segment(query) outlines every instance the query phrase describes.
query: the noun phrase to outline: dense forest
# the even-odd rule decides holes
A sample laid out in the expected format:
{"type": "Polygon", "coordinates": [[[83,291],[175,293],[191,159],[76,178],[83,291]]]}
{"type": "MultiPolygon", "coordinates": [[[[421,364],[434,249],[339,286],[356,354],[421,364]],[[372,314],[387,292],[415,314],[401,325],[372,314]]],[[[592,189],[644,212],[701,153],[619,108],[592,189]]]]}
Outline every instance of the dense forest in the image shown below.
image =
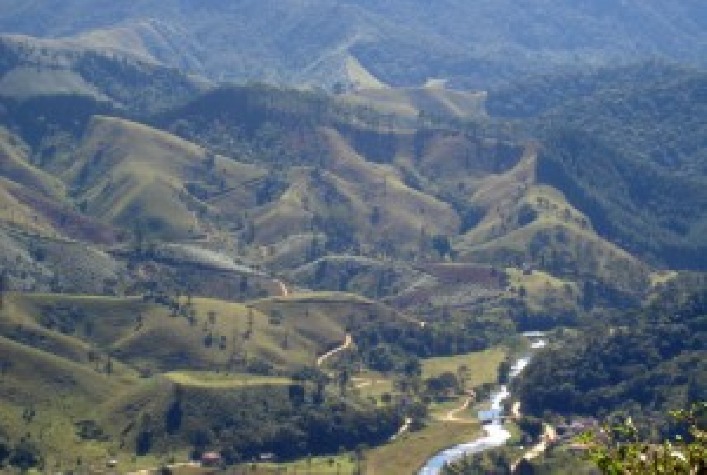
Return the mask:
{"type": "Polygon", "coordinates": [[[525,127],[542,139],[543,147],[538,160],[538,179],[563,191],[570,202],[585,213],[599,232],[622,247],[650,261],[673,267],[702,269],[706,266],[703,234],[706,224],[703,211],[707,205],[704,137],[706,132],[703,118],[707,113],[707,76],[701,71],[658,62],[653,62],[627,67],[601,69],[595,72],[540,77],[490,92],[488,110],[496,116],[525,118],[525,127]]]}
{"type": "Polygon", "coordinates": [[[230,464],[256,459],[262,454],[272,454],[279,459],[289,460],[310,455],[334,454],[354,449],[361,444],[376,445],[385,441],[398,430],[403,420],[402,409],[393,405],[377,408],[360,403],[353,404],[339,398],[327,397],[324,391],[324,383],[311,380],[287,386],[245,388],[238,391],[216,394],[212,391],[174,387],[171,400],[163,413],[143,412],[136,428],[135,450],[138,455],[143,455],[155,449],[152,444],[174,444],[177,437],[182,443],[191,445],[194,459],[199,459],[203,451],[216,449],[223,455],[225,463],[230,464]]]}
{"type": "Polygon", "coordinates": [[[707,294],[702,277],[692,281],[685,279],[668,286],[660,296],[643,310],[621,314],[610,321],[590,323],[585,331],[575,336],[567,336],[554,347],[541,353],[530,364],[517,384],[518,395],[526,411],[537,416],[549,411],[566,415],[574,414],[600,416],[621,410],[626,411],[638,418],[686,407],[691,403],[707,400],[707,370],[703,353],[707,339],[707,294]]]}

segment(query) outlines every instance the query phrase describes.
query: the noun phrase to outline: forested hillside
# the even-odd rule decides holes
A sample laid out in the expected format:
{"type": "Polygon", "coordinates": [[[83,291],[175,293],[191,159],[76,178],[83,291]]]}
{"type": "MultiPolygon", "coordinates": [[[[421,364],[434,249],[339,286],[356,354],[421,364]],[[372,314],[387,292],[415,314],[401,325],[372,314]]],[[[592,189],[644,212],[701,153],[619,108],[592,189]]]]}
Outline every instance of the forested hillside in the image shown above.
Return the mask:
{"type": "Polygon", "coordinates": [[[575,337],[566,337],[553,348],[542,353],[527,368],[517,387],[519,397],[526,411],[539,417],[544,410],[567,415],[578,414],[599,417],[622,409],[638,418],[659,414],[707,399],[707,370],[703,356],[706,341],[707,301],[704,278],[679,279],[666,287],[659,297],[643,310],[622,315],[606,322],[591,324],[587,331],[575,337]]]}
{"type": "Polygon", "coordinates": [[[707,114],[707,77],[703,72],[659,63],[648,63],[632,67],[601,70],[595,73],[543,77],[494,92],[489,97],[488,110],[497,115],[529,118],[533,131],[542,137],[544,146],[538,160],[538,180],[563,191],[570,202],[588,216],[600,234],[632,252],[652,261],[675,267],[701,269],[705,266],[704,232],[707,203],[704,137],[707,133],[703,119],[707,114]]]}

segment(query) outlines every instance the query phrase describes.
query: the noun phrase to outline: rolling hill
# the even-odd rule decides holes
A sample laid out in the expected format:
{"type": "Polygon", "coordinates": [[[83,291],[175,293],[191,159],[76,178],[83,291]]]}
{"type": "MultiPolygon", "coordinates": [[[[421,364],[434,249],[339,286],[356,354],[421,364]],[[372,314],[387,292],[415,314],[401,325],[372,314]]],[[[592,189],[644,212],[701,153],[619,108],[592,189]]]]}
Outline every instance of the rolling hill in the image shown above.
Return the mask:
{"type": "Polygon", "coordinates": [[[487,116],[478,109],[484,96],[438,89],[434,80],[423,89],[392,90],[357,72],[372,89],[336,94],[258,85],[179,89],[184,77],[144,58],[125,60],[104,51],[68,53],[49,39],[45,51],[20,41],[2,55],[10,78],[27,89],[7,89],[0,112],[0,361],[7,361],[0,409],[12,422],[7,434],[16,452],[26,427],[41,454],[51,454],[64,469],[75,463],[59,456],[76,450],[96,464],[114,453],[129,464],[156,465],[167,458],[214,448],[232,463],[277,450],[285,458],[385,442],[407,416],[424,423],[425,397],[406,382],[424,384],[423,363],[428,357],[453,357],[504,343],[515,349],[517,331],[570,327],[581,334],[593,322],[607,322],[619,310],[639,308],[666,287],[681,282],[683,267],[700,267],[703,202],[701,160],[702,73],[655,63],[612,73],[589,71],[586,78],[561,89],[562,79],[531,80],[526,105],[510,124],[497,117],[517,110],[503,105],[513,93],[490,92],[487,116]],[[116,73],[100,84],[77,65],[88,57],[116,73]],[[385,379],[382,392],[360,393],[354,380],[373,372],[385,379]],[[145,77],[165,73],[168,82],[147,82],[145,96],[127,101],[145,77]],[[37,388],[44,384],[74,408],[67,411],[37,388]],[[57,443],[55,433],[43,440],[53,420],[68,437],[57,443]],[[348,345],[322,365],[316,359],[346,341],[348,345]],[[37,54],[35,68],[12,64],[18,57],[27,62],[37,54]],[[64,90],[54,73],[81,87],[64,90]],[[66,66],[50,68],[52,55],[66,66]],[[369,101],[384,102],[377,111],[369,101]]]}
{"type": "Polygon", "coordinates": [[[176,69],[166,67],[155,61],[135,54],[131,51],[117,52],[79,42],[1,34],[0,39],[0,99],[16,102],[43,96],[72,95],[84,96],[105,105],[109,104],[124,113],[141,114],[153,113],[180,104],[210,87],[208,80],[189,77],[176,69]]]}
{"type": "Polygon", "coordinates": [[[207,5],[197,1],[161,1],[119,2],[75,0],[61,2],[4,0],[0,5],[0,31],[45,37],[112,51],[126,51],[216,80],[259,80],[277,83],[325,85],[360,83],[361,69],[368,71],[363,75],[391,85],[421,86],[431,78],[450,79],[453,84],[483,88],[499,80],[511,80],[519,75],[568,67],[601,65],[616,61],[629,62],[657,56],[704,65],[704,31],[705,13],[699,0],[684,1],[671,6],[657,0],[617,2],[556,1],[518,5],[510,0],[468,2],[461,0],[446,2],[443,8],[417,0],[394,0],[383,5],[365,0],[294,2],[266,1],[212,2],[207,5]],[[362,68],[351,68],[352,60],[362,68]]]}
{"type": "MultiPolygon", "coordinates": [[[[288,425],[291,421],[289,411],[332,411],[340,417],[382,417],[391,419],[379,429],[384,439],[396,430],[401,421],[389,409],[372,407],[364,401],[335,401],[335,394],[329,394],[330,402],[306,402],[305,395],[315,390],[314,383],[292,377],[308,368],[316,374],[314,357],[341,343],[349,325],[366,326],[382,320],[390,324],[413,324],[410,318],[380,304],[351,294],[319,293],[260,300],[242,304],[208,299],[187,297],[164,304],[137,298],[80,297],[63,294],[11,294],[4,295],[0,319],[0,366],[2,382],[0,412],[3,416],[3,435],[13,442],[27,436],[44,459],[43,463],[58,467],[71,466],[78,454],[94,467],[114,455],[128,462],[130,453],[186,453],[189,449],[202,450],[207,446],[236,444],[246,451],[233,454],[233,462],[252,455],[252,450],[275,450],[282,456],[301,455],[299,448],[286,452],[254,440],[237,442],[223,433],[213,433],[213,428],[226,422],[222,411],[233,411],[245,426],[256,422],[241,412],[244,403],[274,424],[288,425]],[[208,440],[199,443],[192,438],[196,429],[208,431],[208,440]],[[259,409],[251,404],[264,398],[269,402],[259,409]],[[299,387],[303,393],[301,401],[293,397],[299,387]],[[175,399],[180,406],[178,419],[174,412],[175,399]]],[[[349,421],[339,428],[339,444],[346,446],[361,436],[345,432],[358,423],[349,421]]],[[[331,451],[315,440],[318,434],[306,424],[299,429],[310,438],[310,450],[331,451]]],[[[264,440],[278,437],[268,432],[264,440]]]]}

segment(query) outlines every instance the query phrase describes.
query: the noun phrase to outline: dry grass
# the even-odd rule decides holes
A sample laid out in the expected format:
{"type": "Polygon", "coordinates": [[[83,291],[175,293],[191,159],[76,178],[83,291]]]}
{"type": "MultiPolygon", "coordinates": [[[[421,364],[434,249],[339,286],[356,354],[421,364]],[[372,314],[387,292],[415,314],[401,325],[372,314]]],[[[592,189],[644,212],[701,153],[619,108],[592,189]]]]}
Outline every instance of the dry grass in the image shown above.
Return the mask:
{"type": "Polygon", "coordinates": [[[375,88],[373,89],[382,88],[386,88],[387,85],[371,74],[354,56],[350,55],[346,59],[346,68],[347,76],[356,89],[362,88],[364,89],[375,88]]]}
{"type": "Polygon", "coordinates": [[[660,271],[652,272],[650,276],[651,287],[656,287],[660,285],[663,285],[669,282],[678,276],[678,272],[670,270],[665,271],[660,271]]]}
{"type": "Polygon", "coordinates": [[[406,88],[385,88],[374,85],[366,87],[364,84],[362,88],[346,96],[347,101],[354,104],[360,104],[372,106],[384,113],[391,113],[413,118],[418,117],[422,111],[427,114],[465,118],[474,117],[479,117],[484,115],[483,105],[485,100],[485,93],[454,91],[438,87],[406,88]]]}

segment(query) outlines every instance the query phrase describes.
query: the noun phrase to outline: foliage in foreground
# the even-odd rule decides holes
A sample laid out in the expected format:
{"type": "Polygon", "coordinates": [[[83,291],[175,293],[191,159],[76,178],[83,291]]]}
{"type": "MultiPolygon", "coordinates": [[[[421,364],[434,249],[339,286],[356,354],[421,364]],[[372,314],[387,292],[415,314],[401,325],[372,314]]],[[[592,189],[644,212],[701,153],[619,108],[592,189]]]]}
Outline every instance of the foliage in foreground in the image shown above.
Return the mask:
{"type": "Polygon", "coordinates": [[[591,445],[589,456],[597,465],[603,474],[611,475],[626,474],[703,474],[707,469],[707,403],[702,402],[687,410],[676,411],[671,414],[680,422],[686,426],[686,435],[676,437],[673,441],[666,439],[660,445],[639,441],[637,430],[629,418],[623,425],[606,429],[602,432],[604,440],[599,441],[597,437],[590,435],[583,436],[584,441],[591,445]]]}

